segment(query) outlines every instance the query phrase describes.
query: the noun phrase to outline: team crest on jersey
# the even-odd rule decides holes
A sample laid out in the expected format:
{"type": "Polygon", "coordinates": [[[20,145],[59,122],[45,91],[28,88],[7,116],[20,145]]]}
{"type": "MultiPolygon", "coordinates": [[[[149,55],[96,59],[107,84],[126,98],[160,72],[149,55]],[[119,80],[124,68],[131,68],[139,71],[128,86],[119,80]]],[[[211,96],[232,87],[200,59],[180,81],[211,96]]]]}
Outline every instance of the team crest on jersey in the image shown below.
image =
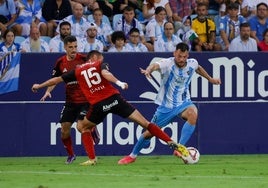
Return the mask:
{"type": "Polygon", "coordinates": [[[67,72],[67,69],[65,67],[62,72],[65,73],[67,72]]]}

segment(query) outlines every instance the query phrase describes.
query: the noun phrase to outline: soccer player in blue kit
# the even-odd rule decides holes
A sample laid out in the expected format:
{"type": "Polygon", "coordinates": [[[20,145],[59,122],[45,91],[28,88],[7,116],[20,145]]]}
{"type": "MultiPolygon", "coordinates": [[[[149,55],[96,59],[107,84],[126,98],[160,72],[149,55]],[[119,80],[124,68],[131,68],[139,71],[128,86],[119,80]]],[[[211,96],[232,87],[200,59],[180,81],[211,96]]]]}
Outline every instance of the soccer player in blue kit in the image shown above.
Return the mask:
{"type": "MultiPolygon", "coordinates": [[[[186,121],[182,128],[179,143],[185,145],[190,138],[193,133],[195,129],[198,116],[198,112],[196,107],[191,100],[190,96],[189,87],[192,77],[195,72],[205,78],[211,83],[216,85],[221,84],[221,80],[218,78],[213,78],[208,74],[204,68],[198,64],[197,59],[189,58],[189,48],[187,44],[183,43],[178,43],[176,49],[173,53],[174,57],[167,58],[153,63],[148,66],[145,70],[141,68],[141,73],[145,75],[146,77],[151,78],[150,74],[154,71],[160,71],[162,76],[162,82],[155,101],[156,104],[159,105],[151,121],[156,124],[160,127],[164,127],[170,123],[175,117],[179,116],[186,121]]],[[[149,131],[146,130],[140,137],[134,147],[131,153],[127,156],[118,161],[118,164],[122,165],[131,163],[135,162],[138,155],[142,148],[146,147],[149,143],[152,136],[149,131]]],[[[175,156],[181,157],[181,153],[174,151],[175,156]]]]}

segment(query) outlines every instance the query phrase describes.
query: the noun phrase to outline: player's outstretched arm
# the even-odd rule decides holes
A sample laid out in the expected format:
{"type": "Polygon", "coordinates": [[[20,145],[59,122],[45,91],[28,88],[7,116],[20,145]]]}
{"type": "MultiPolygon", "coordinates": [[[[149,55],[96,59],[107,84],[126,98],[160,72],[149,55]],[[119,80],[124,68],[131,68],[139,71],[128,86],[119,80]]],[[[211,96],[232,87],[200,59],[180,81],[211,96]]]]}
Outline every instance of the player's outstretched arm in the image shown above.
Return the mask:
{"type": "Polygon", "coordinates": [[[51,92],[55,87],[55,86],[56,85],[47,87],[47,89],[45,93],[40,100],[41,101],[45,101],[47,97],[51,98],[52,97],[51,92]]]}
{"type": "Polygon", "coordinates": [[[124,82],[122,82],[115,77],[111,72],[105,69],[104,68],[101,72],[102,76],[107,80],[113,83],[114,83],[123,89],[128,89],[128,84],[124,82]]]}
{"type": "Polygon", "coordinates": [[[63,82],[63,81],[62,77],[56,77],[52,78],[40,84],[33,84],[32,89],[33,92],[37,92],[39,88],[40,89],[45,87],[57,85],[58,83],[63,82]]]}
{"type": "Polygon", "coordinates": [[[218,85],[221,84],[221,79],[219,78],[212,78],[206,71],[203,67],[199,65],[196,71],[196,73],[197,73],[208,80],[210,83],[218,85]]]}
{"type": "Polygon", "coordinates": [[[140,68],[140,72],[146,76],[146,77],[151,78],[151,73],[156,70],[159,70],[160,68],[159,64],[155,63],[150,64],[146,69],[144,69],[140,68]]]}

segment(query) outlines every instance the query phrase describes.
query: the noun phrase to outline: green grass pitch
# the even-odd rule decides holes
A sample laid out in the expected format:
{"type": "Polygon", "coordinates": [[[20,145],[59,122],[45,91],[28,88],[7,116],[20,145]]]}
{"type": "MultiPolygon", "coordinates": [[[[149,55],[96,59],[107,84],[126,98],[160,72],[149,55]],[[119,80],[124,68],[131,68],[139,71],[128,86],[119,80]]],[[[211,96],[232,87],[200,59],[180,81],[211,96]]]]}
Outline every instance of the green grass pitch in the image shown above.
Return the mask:
{"type": "Polygon", "coordinates": [[[149,187],[158,188],[248,188],[268,188],[268,155],[202,155],[198,164],[194,165],[185,165],[177,157],[164,155],[162,156],[141,156],[132,164],[123,166],[117,165],[117,162],[122,156],[102,156],[98,157],[98,164],[95,166],[79,166],[79,163],[88,159],[84,156],[78,156],[76,160],[72,165],[64,165],[65,157],[4,157],[0,158],[0,187],[3,188],[133,188],[145,188],[149,187]]]}

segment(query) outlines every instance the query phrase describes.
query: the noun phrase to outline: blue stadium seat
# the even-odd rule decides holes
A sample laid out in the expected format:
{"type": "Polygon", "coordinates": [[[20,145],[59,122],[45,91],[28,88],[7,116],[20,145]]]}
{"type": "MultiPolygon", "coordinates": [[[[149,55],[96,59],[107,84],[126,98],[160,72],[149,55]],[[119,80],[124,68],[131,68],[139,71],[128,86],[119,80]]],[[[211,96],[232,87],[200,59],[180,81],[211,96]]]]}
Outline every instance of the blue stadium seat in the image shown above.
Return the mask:
{"type": "Polygon", "coordinates": [[[15,36],[14,42],[20,44],[25,40],[25,37],[21,36],[15,36]]]}
{"type": "Polygon", "coordinates": [[[51,37],[47,36],[40,36],[40,38],[44,40],[49,44],[49,43],[51,39],[51,37]]]}

